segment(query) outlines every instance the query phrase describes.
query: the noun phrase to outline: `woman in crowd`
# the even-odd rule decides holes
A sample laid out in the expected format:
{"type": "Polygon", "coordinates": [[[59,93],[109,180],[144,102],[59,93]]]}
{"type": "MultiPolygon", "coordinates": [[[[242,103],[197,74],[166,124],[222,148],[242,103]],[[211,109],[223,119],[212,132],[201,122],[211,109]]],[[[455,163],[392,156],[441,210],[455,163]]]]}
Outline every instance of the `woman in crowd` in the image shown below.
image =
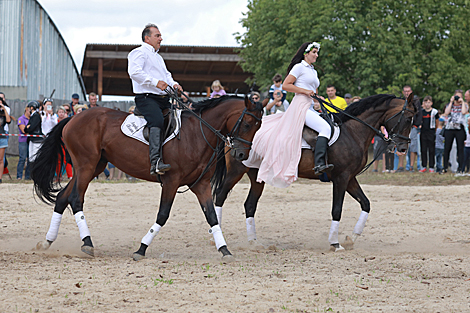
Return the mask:
{"type": "Polygon", "coordinates": [[[444,153],[444,160],[443,171],[446,173],[449,165],[449,157],[454,139],[456,140],[457,146],[457,152],[458,172],[462,174],[464,167],[464,143],[466,138],[465,127],[465,116],[468,112],[468,104],[464,101],[462,90],[456,90],[446,107],[443,115],[448,117],[444,133],[445,142],[444,153]]]}

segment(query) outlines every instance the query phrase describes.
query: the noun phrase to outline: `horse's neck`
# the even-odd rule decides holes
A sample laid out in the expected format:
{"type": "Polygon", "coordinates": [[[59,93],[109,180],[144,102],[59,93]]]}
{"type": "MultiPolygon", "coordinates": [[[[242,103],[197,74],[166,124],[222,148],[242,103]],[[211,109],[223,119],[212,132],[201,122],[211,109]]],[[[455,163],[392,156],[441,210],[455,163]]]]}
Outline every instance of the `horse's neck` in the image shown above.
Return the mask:
{"type": "Polygon", "coordinates": [[[222,131],[228,131],[226,124],[230,116],[235,113],[234,104],[227,101],[222,103],[215,107],[207,110],[202,113],[202,118],[208,122],[212,126],[216,129],[222,131]]]}
{"type": "Polygon", "coordinates": [[[364,141],[364,144],[368,145],[376,134],[377,129],[380,131],[380,127],[383,123],[385,114],[385,111],[374,111],[370,114],[370,110],[356,117],[360,120],[376,129],[376,130],[375,130],[370,127],[352,119],[348,120],[344,125],[347,125],[350,134],[354,137],[359,141],[364,141]]]}

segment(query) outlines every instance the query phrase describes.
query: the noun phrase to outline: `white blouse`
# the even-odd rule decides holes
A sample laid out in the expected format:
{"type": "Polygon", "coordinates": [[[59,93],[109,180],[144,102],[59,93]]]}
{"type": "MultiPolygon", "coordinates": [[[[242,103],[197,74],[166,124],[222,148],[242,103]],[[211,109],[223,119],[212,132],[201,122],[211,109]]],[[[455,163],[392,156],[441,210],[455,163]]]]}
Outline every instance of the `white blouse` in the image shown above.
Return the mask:
{"type": "Polygon", "coordinates": [[[316,92],[320,84],[318,77],[317,72],[312,65],[308,64],[305,60],[303,60],[294,66],[288,74],[293,76],[297,79],[294,83],[295,86],[316,92]]]}

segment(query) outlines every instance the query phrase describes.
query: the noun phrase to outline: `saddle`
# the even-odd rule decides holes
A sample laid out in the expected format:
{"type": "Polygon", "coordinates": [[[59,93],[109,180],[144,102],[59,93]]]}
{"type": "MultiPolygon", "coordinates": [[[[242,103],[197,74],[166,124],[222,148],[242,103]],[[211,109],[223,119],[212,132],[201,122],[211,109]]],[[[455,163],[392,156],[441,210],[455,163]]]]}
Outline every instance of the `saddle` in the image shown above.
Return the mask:
{"type": "MultiPolygon", "coordinates": [[[[164,118],[164,128],[163,141],[165,141],[170,135],[174,133],[177,127],[178,122],[175,115],[174,111],[168,108],[162,111],[164,118]]],[[[143,136],[146,141],[149,141],[149,128],[146,124],[143,130],[143,136]]],[[[143,115],[136,107],[134,110],[134,115],[136,116],[143,117],[143,115]]],[[[179,138],[179,132],[178,134],[178,140],[179,138]]]]}
{"type": "MultiPolygon", "coordinates": [[[[309,149],[310,149],[315,152],[315,148],[318,136],[318,132],[306,126],[304,126],[302,133],[302,138],[304,142],[302,144],[302,148],[309,149]]],[[[328,146],[330,146],[334,144],[337,140],[340,134],[340,127],[335,125],[336,126],[334,126],[330,124],[331,128],[331,135],[332,133],[329,143],[328,141],[328,146]]]]}

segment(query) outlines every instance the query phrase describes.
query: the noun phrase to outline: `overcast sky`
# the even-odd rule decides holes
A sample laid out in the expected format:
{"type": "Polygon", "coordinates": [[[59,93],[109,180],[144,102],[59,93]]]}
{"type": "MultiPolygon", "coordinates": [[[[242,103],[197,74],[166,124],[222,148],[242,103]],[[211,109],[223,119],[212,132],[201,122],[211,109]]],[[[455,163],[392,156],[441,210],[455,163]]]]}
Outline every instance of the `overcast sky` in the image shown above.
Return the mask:
{"type": "Polygon", "coordinates": [[[153,0],[80,0],[76,1],[60,0],[38,0],[58,28],[71,52],[80,72],[82,64],[84,51],[87,43],[140,44],[141,31],[147,23],[154,23],[159,27],[163,38],[163,44],[180,45],[238,46],[233,34],[237,32],[243,33],[244,29],[239,22],[243,17],[242,13],[247,11],[248,0],[211,1],[207,0],[175,0],[171,1],[153,0]]]}

